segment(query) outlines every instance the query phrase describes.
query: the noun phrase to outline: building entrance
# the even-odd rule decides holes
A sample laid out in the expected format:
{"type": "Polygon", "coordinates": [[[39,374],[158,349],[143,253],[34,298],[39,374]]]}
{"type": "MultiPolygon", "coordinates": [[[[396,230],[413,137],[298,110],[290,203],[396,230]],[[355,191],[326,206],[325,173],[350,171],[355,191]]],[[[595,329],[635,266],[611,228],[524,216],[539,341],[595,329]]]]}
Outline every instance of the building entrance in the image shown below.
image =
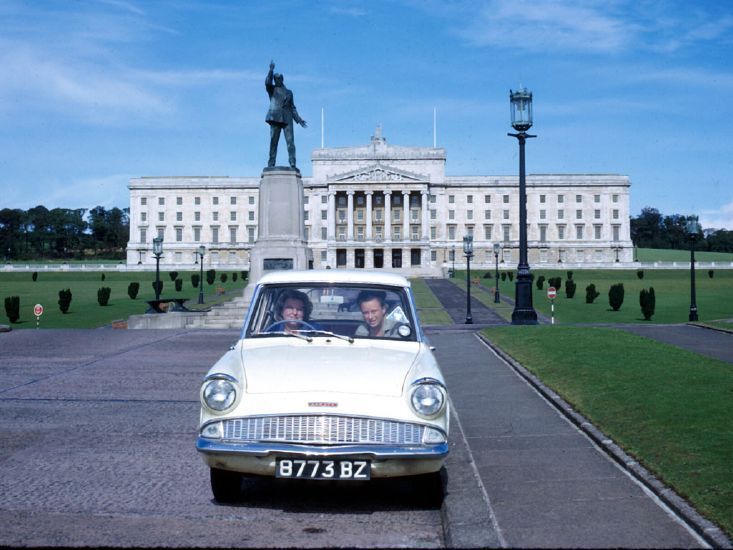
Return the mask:
{"type": "Polygon", "coordinates": [[[384,253],[383,249],[373,249],[373,262],[374,268],[378,268],[380,269],[384,267],[384,253]]]}

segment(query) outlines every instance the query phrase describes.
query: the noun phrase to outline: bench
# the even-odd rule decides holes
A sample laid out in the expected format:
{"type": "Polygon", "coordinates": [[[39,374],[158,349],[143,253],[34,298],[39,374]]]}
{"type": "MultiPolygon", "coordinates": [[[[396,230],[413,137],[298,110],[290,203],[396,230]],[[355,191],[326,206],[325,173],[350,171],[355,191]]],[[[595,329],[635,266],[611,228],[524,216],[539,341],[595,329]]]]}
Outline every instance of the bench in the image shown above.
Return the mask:
{"type": "Polygon", "coordinates": [[[185,307],[184,303],[190,299],[187,298],[161,298],[157,299],[145,301],[149,306],[145,313],[155,313],[153,314],[180,311],[191,311],[185,307]]]}

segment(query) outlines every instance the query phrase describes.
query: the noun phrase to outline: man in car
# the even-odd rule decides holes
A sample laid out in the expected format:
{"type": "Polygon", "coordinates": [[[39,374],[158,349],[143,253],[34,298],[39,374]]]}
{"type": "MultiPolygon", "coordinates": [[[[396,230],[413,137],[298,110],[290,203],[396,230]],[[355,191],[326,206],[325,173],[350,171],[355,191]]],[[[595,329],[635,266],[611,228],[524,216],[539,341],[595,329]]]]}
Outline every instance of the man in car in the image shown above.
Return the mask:
{"type": "Polygon", "coordinates": [[[387,305],[385,301],[385,293],[381,291],[371,290],[365,290],[360,292],[356,299],[364,319],[365,324],[358,326],[354,336],[384,337],[394,337],[397,333],[397,328],[398,324],[393,320],[386,317],[387,311],[387,305]]]}

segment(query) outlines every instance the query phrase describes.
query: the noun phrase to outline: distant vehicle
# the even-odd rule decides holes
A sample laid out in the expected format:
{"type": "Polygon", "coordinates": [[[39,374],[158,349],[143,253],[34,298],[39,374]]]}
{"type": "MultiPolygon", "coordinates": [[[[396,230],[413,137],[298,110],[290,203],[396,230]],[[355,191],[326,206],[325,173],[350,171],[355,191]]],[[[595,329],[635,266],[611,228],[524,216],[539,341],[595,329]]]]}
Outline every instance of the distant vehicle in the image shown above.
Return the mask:
{"type": "Polygon", "coordinates": [[[200,429],[196,445],[210,469],[212,491],[217,502],[232,502],[241,498],[243,476],[255,475],[297,480],[308,479],[354,482],[380,478],[413,476],[421,492],[440,502],[443,492],[441,469],[448,453],[449,403],[443,376],[418,322],[409,282],[401,276],[358,271],[278,271],[263,276],[255,290],[240,339],[208,372],[200,389],[201,408],[200,429]]]}

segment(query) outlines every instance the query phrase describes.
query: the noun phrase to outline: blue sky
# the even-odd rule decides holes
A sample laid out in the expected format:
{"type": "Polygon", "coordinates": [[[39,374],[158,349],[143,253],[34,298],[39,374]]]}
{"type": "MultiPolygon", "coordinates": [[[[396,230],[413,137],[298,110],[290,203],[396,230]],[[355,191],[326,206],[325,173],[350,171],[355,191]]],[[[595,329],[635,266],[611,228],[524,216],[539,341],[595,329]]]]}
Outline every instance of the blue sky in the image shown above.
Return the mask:
{"type": "Polygon", "coordinates": [[[367,143],[380,123],[389,144],[432,146],[434,107],[437,111],[437,142],[448,151],[448,175],[517,174],[517,143],[510,137],[508,92],[523,84],[534,93],[535,139],[527,143],[528,173],[618,173],[630,175],[632,216],[648,205],[668,214],[699,214],[704,227],[733,229],[733,68],[733,1],[595,1],[501,0],[444,2],[428,0],[268,1],[1,0],[0,5],[0,208],[128,206],[127,183],[130,177],[174,175],[258,176],[266,162],[269,130],[264,120],[268,102],[263,83],[270,59],[274,59],[310,127],[296,130],[299,168],[310,176],[310,152],[321,145],[321,109],[325,110],[325,146],[347,146],[367,143]]]}

